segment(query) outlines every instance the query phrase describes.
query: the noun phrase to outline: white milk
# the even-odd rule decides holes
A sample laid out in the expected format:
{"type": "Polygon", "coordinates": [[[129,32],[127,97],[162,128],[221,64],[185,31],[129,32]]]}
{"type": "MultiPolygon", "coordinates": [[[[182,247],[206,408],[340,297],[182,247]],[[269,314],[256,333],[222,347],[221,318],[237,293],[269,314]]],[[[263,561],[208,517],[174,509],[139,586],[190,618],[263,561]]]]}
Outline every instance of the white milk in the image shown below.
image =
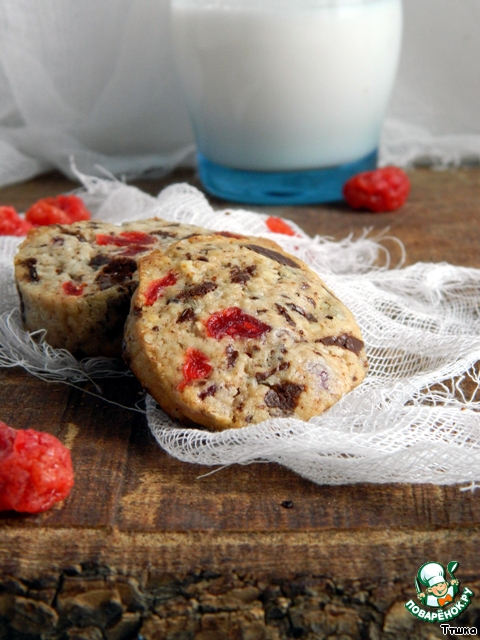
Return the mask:
{"type": "Polygon", "coordinates": [[[377,148],[383,119],[394,80],[401,44],[402,18],[401,0],[343,0],[343,6],[335,6],[335,0],[256,0],[243,3],[230,0],[173,0],[172,19],[178,64],[194,126],[198,150],[209,160],[231,168],[257,170],[299,170],[332,166],[358,160],[377,148]]]}

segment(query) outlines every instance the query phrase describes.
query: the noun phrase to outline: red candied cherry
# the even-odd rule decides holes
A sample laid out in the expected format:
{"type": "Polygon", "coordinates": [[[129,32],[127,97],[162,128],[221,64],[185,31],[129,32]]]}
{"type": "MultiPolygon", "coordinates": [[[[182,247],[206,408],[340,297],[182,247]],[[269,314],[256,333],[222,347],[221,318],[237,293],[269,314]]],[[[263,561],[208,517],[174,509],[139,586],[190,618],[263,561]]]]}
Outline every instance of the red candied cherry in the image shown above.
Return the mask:
{"type": "Polygon", "coordinates": [[[121,246],[138,245],[147,246],[156,242],[155,237],[140,231],[131,231],[127,232],[123,232],[117,235],[97,234],[96,239],[96,243],[99,245],[108,245],[121,246]]]}
{"type": "Polygon", "coordinates": [[[348,180],[343,187],[343,195],[348,204],[355,209],[363,209],[378,213],[398,210],[406,201],[410,191],[410,181],[406,173],[398,167],[389,166],[373,171],[359,173],[348,180]]]}
{"type": "Polygon", "coordinates": [[[26,235],[32,226],[29,222],[20,217],[14,207],[10,206],[0,206],[0,235],[22,236],[26,235]]]}
{"type": "Polygon", "coordinates": [[[270,231],[290,236],[294,236],[298,234],[291,228],[287,222],[280,218],[271,216],[266,219],[266,225],[270,231]]]}
{"type": "Polygon", "coordinates": [[[83,294],[84,288],[86,287],[86,283],[78,284],[72,281],[67,281],[62,284],[63,291],[66,295],[75,296],[79,296],[83,294]]]}
{"type": "Polygon", "coordinates": [[[145,306],[151,306],[163,295],[163,291],[166,287],[171,286],[175,284],[177,280],[176,276],[174,272],[170,271],[167,275],[160,279],[155,280],[150,283],[147,288],[145,294],[145,306]]]}
{"type": "Polygon", "coordinates": [[[145,251],[147,247],[155,243],[157,238],[143,232],[137,231],[130,231],[128,232],[123,232],[118,235],[97,234],[96,239],[97,244],[102,245],[112,245],[120,247],[125,247],[124,251],[119,255],[126,256],[133,256],[145,251]]]}
{"type": "Polygon", "coordinates": [[[29,513],[40,513],[50,508],[56,503],[66,498],[74,484],[73,469],[70,452],[56,437],[50,434],[33,430],[16,430],[0,421],[0,511],[11,510],[29,513]]]}
{"type": "Polygon", "coordinates": [[[62,194],[55,197],[46,199],[46,201],[61,209],[69,216],[71,223],[91,219],[91,214],[80,197],[73,195],[64,195],[62,194]]]}
{"type": "Polygon", "coordinates": [[[70,218],[66,212],[47,201],[49,199],[40,200],[31,206],[27,211],[24,218],[33,225],[40,226],[54,224],[70,224],[70,218]]]}
{"type": "Polygon", "coordinates": [[[185,354],[184,363],[182,368],[183,380],[178,386],[178,390],[182,391],[190,382],[194,380],[207,378],[213,369],[207,356],[201,351],[191,347],[186,350],[185,354]]]}
{"type": "Polygon", "coordinates": [[[83,202],[79,197],[72,195],[61,195],[54,197],[50,197],[41,199],[34,203],[27,211],[25,215],[25,219],[32,224],[36,226],[40,226],[54,224],[70,224],[82,220],[87,220],[91,218],[91,214],[85,206],[83,202]]]}
{"type": "Polygon", "coordinates": [[[262,322],[253,316],[246,313],[238,307],[231,307],[214,313],[207,319],[206,326],[208,335],[218,340],[224,336],[228,336],[236,338],[256,338],[260,337],[265,333],[271,330],[270,326],[262,322]]]}

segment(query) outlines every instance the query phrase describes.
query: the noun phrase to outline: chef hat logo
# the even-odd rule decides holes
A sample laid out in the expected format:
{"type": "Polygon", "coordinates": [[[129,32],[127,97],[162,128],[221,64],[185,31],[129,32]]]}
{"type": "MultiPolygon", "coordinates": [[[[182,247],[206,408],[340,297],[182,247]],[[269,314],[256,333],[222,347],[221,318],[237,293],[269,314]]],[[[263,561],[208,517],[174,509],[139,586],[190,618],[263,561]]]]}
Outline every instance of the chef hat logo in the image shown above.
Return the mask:
{"type": "Polygon", "coordinates": [[[419,582],[426,587],[432,587],[438,584],[446,581],[445,574],[445,568],[441,564],[434,562],[428,562],[423,565],[420,568],[417,575],[419,582]]]}
{"type": "Polygon", "coordinates": [[[465,609],[470,605],[470,600],[475,594],[466,586],[458,599],[460,581],[454,575],[459,565],[459,561],[450,561],[445,568],[441,563],[429,561],[420,567],[414,580],[418,604],[412,599],[405,603],[405,608],[417,619],[432,623],[452,620],[462,614],[465,609]],[[438,611],[430,611],[434,608],[438,611]]]}

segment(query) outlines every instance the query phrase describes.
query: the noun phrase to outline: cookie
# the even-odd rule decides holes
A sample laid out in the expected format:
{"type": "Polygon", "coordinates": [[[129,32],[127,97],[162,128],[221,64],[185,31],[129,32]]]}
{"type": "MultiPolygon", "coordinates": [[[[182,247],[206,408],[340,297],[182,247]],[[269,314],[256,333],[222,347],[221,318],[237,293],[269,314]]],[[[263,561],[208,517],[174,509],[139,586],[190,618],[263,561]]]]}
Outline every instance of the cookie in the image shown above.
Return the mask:
{"type": "Polygon", "coordinates": [[[46,340],[53,347],[66,349],[77,357],[94,356],[121,357],[124,323],[129,311],[132,293],[137,284],[137,259],[154,249],[162,250],[185,236],[207,231],[203,228],[156,219],[144,219],[119,226],[100,221],[90,220],[67,225],[44,226],[30,232],[20,247],[15,259],[15,279],[19,295],[24,326],[29,331],[46,330],[46,340]]]}
{"type": "Polygon", "coordinates": [[[169,415],[180,420],[186,419],[214,430],[240,427],[273,418],[294,417],[306,420],[323,412],[363,380],[368,367],[361,333],[352,314],[311,269],[273,243],[251,238],[230,238],[211,235],[192,237],[175,243],[164,252],[154,251],[139,261],[139,286],[132,299],[132,307],[125,326],[125,359],[143,386],[169,415]]]}

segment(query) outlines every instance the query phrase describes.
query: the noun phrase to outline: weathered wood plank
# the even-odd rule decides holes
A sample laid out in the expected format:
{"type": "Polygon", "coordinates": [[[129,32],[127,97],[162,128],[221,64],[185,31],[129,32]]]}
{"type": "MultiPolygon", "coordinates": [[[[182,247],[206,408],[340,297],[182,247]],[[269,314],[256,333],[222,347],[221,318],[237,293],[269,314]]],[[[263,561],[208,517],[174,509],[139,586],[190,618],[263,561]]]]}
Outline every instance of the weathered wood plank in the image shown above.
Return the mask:
{"type": "MultiPolygon", "coordinates": [[[[199,465],[184,464],[169,456],[154,443],[143,416],[62,385],[42,382],[18,371],[13,374],[1,373],[7,384],[0,385],[0,403],[3,419],[12,424],[41,429],[52,433],[71,446],[76,476],[76,485],[64,506],[37,516],[3,514],[0,521],[22,527],[88,527],[117,526],[121,531],[144,532],[207,531],[234,532],[358,530],[362,529],[381,530],[398,527],[426,530],[435,528],[458,529],[480,522],[480,502],[475,494],[460,491],[459,487],[387,485],[318,486],[277,465],[254,464],[249,466],[233,466],[201,478],[212,469],[199,465]],[[282,507],[283,502],[292,502],[292,508],[282,507]],[[23,402],[17,403],[18,394],[23,394],[23,402]]],[[[138,397],[138,387],[132,379],[103,382],[107,397],[132,406],[138,397]]]]}
{"type": "MultiPolygon", "coordinates": [[[[41,429],[53,433],[72,448],[77,483],[65,504],[38,516],[0,514],[0,639],[29,631],[30,637],[75,637],[74,626],[86,627],[78,637],[131,639],[138,633],[148,640],[178,637],[223,640],[228,634],[270,640],[325,637],[405,639],[442,637],[431,627],[405,615],[403,603],[413,596],[413,579],[419,566],[429,559],[460,562],[462,582],[475,589],[480,580],[480,502],[477,495],[454,487],[391,485],[318,486],[275,464],[238,465],[200,479],[211,468],[181,463],[161,451],[150,435],[143,416],[60,384],[47,384],[18,369],[0,371],[0,419],[17,427],[41,429]],[[288,500],[293,508],[281,507],[288,500]]],[[[480,268],[480,171],[464,169],[450,172],[412,171],[412,195],[402,211],[394,214],[357,214],[342,206],[251,208],[293,219],[311,234],[329,235],[337,240],[371,227],[373,236],[387,228],[406,245],[407,263],[436,260],[480,268]]],[[[22,211],[38,198],[70,190],[76,186],[55,173],[0,190],[0,204],[13,204],[22,211]]],[[[107,397],[131,407],[140,398],[138,385],[131,380],[101,381],[107,397]]],[[[189,170],[179,170],[162,181],[138,183],[153,195],[166,183],[185,180],[198,186],[198,180],[189,170]]],[[[474,606],[461,621],[476,624],[479,608],[474,606]]],[[[214,207],[231,206],[212,197],[214,207]]]]}
{"type": "MultiPolygon", "coordinates": [[[[226,469],[205,478],[198,477],[211,469],[181,463],[167,456],[154,444],[142,417],[58,384],[46,384],[16,370],[0,372],[3,382],[0,394],[3,419],[18,426],[42,428],[64,438],[72,438],[78,483],[64,508],[39,517],[34,521],[49,526],[62,524],[90,526],[116,525],[125,530],[140,531],[272,531],[378,528],[395,526],[414,527],[463,527],[480,520],[480,506],[474,495],[460,492],[457,487],[385,486],[319,487],[276,465],[256,465],[226,469]],[[294,504],[291,510],[281,506],[285,500],[294,504]]],[[[468,170],[443,173],[419,170],[412,172],[412,195],[404,210],[396,214],[357,214],[340,205],[319,207],[265,208],[268,212],[290,216],[311,233],[327,233],[338,238],[372,225],[379,231],[389,224],[405,244],[409,253],[421,251],[427,259],[434,258],[443,245],[449,250],[441,256],[462,258],[470,264],[478,263],[479,217],[480,171],[468,170]]],[[[56,173],[25,183],[0,190],[1,200],[25,209],[36,198],[69,190],[74,186],[56,173]]],[[[128,381],[108,383],[115,399],[133,406],[139,389],[128,381]]],[[[163,183],[142,182],[140,186],[155,194],[164,183],[186,179],[198,185],[196,178],[187,170],[170,175],[163,183]]],[[[227,205],[212,199],[216,206],[227,205]]],[[[32,522],[31,518],[23,518],[22,522],[32,522]]]]}
{"type": "Polygon", "coordinates": [[[193,535],[189,532],[145,533],[122,531],[115,527],[95,529],[81,528],[39,528],[34,538],[29,530],[14,526],[8,526],[3,529],[1,546],[10,546],[11,552],[3,561],[3,572],[26,580],[79,564],[79,558],[88,558],[90,563],[97,567],[114,567],[118,572],[141,579],[146,571],[150,579],[160,579],[162,575],[214,574],[235,572],[240,575],[254,575],[259,579],[279,579],[286,576],[305,575],[325,576],[340,581],[371,580],[388,578],[402,583],[409,588],[419,567],[433,555],[440,561],[457,560],[461,565],[461,579],[466,582],[479,579],[480,551],[478,546],[480,526],[456,530],[435,530],[385,529],[380,531],[357,530],[353,533],[345,530],[298,532],[263,532],[243,533],[231,532],[220,535],[214,531],[193,535]]]}
{"type": "Polygon", "coordinates": [[[159,449],[144,449],[140,456],[132,456],[127,472],[118,523],[119,529],[135,531],[286,531],[382,529],[399,526],[424,529],[440,527],[448,528],[469,526],[474,522],[480,523],[480,501],[470,493],[461,493],[458,487],[395,485],[358,485],[334,487],[318,486],[276,465],[255,464],[248,467],[233,466],[206,477],[199,478],[210,469],[201,466],[178,463],[159,449]],[[292,503],[292,508],[281,507],[286,500],[292,503]]]}

